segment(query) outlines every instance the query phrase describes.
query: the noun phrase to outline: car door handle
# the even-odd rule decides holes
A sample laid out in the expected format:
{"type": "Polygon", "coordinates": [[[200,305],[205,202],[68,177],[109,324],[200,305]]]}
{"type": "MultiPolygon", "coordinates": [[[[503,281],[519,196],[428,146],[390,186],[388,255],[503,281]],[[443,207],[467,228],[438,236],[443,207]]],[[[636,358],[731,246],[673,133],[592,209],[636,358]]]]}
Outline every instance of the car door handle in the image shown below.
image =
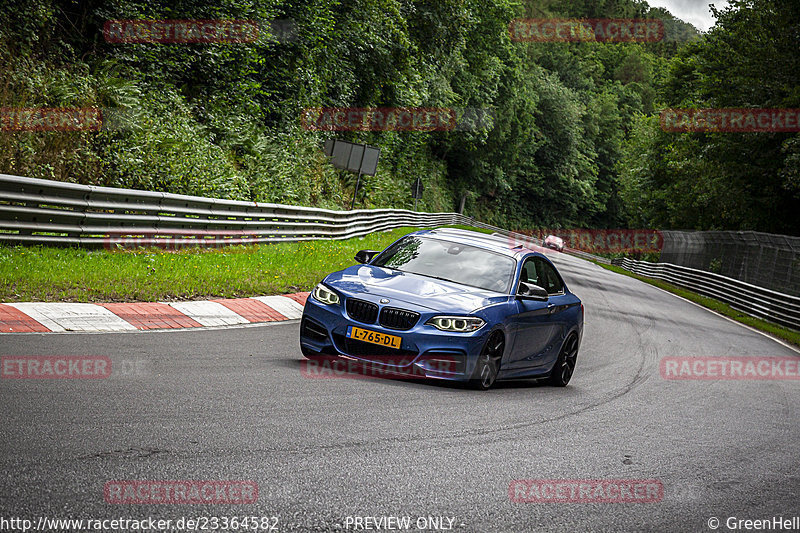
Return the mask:
{"type": "Polygon", "coordinates": [[[550,314],[552,314],[555,310],[556,308],[555,304],[551,303],[548,303],[547,308],[550,314]]]}

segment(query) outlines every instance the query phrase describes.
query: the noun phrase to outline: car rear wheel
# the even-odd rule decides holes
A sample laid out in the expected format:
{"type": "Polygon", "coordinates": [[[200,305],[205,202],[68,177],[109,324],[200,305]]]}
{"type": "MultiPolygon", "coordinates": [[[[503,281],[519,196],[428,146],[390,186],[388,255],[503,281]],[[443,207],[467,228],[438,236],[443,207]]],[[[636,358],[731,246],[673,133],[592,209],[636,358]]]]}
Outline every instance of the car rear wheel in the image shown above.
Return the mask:
{"type": "Polygon", "coordinates": [[[578,339],[577,335],[573,333],[568,337],[563,346],[549,378],[549,383],[554,386],[563,387],[567,385],[572,377],[576,363],[578,351],[578,339]]]}
{"type": "Polygon", "coordinates": [[[498,331],[490,335],[478,359],[471,381],[471,385],[475,388],[482,390],[487,390],[493,386],[497,377],[504,348],[504,337],[502,333],[498,331]]]}

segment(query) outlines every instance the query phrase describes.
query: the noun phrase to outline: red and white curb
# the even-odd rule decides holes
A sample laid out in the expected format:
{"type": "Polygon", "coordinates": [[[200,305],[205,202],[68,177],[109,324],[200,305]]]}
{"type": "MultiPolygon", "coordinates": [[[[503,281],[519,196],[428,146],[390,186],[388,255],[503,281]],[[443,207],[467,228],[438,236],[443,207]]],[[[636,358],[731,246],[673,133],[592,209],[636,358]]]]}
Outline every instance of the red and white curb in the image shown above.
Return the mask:
{"type": "Polygon", "coordinates": [[[49,303],[33,302],[0,304],[0,333],[55,332],[75,331],[84,332],[153,330],[233,325],[282,321],[300,318],[308,293],[303,292],[287,295],[202,301],[135,303],[49,303]]]}

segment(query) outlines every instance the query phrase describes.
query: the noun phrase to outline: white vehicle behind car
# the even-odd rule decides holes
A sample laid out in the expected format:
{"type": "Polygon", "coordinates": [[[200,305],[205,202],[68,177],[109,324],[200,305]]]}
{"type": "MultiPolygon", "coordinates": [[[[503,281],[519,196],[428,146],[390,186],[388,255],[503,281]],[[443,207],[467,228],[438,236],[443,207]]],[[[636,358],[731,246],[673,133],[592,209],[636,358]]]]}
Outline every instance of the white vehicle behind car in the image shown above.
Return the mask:
{"type": "Polygon", "coordinates": [[[564,243],[563,239],[557,236],[553,235],[548,235],[544,240],[544,246],[558,251],[563,253],[564,247],[564,243]]]}

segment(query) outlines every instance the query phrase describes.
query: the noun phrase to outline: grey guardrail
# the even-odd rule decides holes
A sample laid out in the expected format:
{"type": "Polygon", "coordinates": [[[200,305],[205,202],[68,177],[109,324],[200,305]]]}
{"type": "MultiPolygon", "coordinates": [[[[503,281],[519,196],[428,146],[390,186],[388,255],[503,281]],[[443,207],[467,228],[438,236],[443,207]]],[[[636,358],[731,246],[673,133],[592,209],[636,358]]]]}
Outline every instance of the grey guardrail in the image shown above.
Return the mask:
{"type": "Polygon", "coordinates": [[[721,275],[668,263],[653,263],[625,258],[612,260],[613,264],[640,275],[665,281],[724,302],[752,316],[759,317],[800,331],[800,298],[763,288],[721,275]]]}
{"type": "Polygon", "coordinates": [[[120,245],[177,247],[188,246],[214,246],[322,239],[344,239],[404,226],[434,226],[474,223],[467,217],[453,213],[420,213],[407,210],[387,209],[340,211],[275,204],[227,200],[136,190],[91,186],[0,174],[0,242],[14,244],[62,246],[109,247],[120,245]]]}
{"type": "MultiPolygon", "coordinates": [[[[33,245],[100,247],[153,246],[176,248],[192,246],[216,246],[324,239],[345,239],[404,226],[435,226],[462,224],[488,229],[509,239],[509,245],[542,244],[538,239],[490,225],[456,213],[424,213],[395,209],[341,211],[276,204],[227,200],[138,190],[92,186],[0,174],[0,243],[33,245]]],[[[566,249],[566,253],[601,262],[609,260],[578,250],[566,249]]]]}

